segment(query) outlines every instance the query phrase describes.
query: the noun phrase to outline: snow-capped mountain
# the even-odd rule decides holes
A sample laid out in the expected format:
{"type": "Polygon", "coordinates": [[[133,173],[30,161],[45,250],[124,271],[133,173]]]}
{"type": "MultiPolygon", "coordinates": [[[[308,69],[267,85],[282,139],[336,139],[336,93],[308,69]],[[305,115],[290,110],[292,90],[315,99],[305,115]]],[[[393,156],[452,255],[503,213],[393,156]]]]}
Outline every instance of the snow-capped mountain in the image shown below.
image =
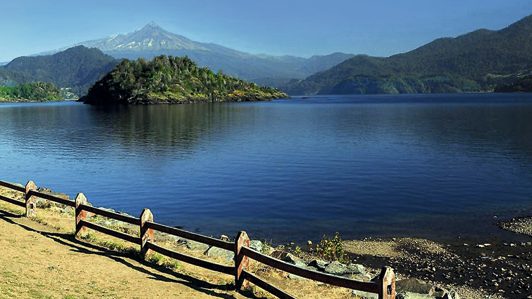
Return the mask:
{"type": "Polygon", "coordinates": [[[208,50],[205,46],[200,43],[191,40],[185,37],[166,31],[155,23],[152,22],[138,30],[128,34],[120,34],[101,39],[82,42],[77,45],[85,45],[83,46],[97,48],[105,52],[112,51],[148,51],[171,50],[208,50]]]}
{"type": "Polygon", "coordinates": [[[221,70],[227,74],[235,76],[261,84],[279,87],[283,85],[292,79],[302,79],[317,72],[326,70],[354,56],[350,54],[338,53],[321,56],[313,56],[309,58],[290,56],[257,55],[248,53],[212,43],[205,43],[194,41],[188,38],[168,31],[153,22],[131,33],[115,35],[100,39],[85,41],[61,49],[40,54],[52,54],[72,47],[81,45],[90,48],[97,48],[116,58],[136,59],[141,57],[148,59],[161,55],[187,56],[202,66],[208,67],[215,71],[221,70]]]}

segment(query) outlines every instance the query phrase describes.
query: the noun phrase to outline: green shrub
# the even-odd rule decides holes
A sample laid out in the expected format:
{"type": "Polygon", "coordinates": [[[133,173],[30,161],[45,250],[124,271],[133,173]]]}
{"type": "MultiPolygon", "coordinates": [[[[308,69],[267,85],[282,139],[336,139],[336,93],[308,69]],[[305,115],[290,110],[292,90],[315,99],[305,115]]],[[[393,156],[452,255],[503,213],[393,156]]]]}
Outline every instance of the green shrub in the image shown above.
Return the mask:
{"type": "Polygon", "coordinates": [[[343,242],[338,232],[331,238],[325,235],[324,235],[320,241],[316,246],[316,254],[321,258],[330,261],[338,261],[342,262],[345,261],[345,254],[343,246],[343,242]]]}

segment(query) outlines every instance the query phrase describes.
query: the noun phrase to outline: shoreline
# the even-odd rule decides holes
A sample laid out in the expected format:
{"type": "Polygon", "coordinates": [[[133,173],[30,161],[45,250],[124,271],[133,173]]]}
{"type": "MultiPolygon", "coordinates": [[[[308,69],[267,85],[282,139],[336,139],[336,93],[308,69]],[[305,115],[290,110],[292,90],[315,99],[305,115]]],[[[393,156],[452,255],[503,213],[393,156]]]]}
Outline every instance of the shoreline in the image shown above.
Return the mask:
{"type": "Polygon", "coordinates": [[[76,101],[74,100],[56,100],[44,101],[32,100],[22,99],[8,100],[0,99],[0,104],[3,103],[46,103],[57,102],[72,101],[76,101]]]}
{"type": "Polygon", "coordinates": [[[438,242],[426,239],[412,238],[365,238],[367,239],[344,241],[345,249],[349,256],[358,263],[374,267],[384,264],[389,265],[395,269],[397,273],[420,279],[433,285],[452,285],[463,286],[493,294],[499,294],[505,298],[531,298],[526,296],[532,293],[532,278],[529,273],[532,269],[532,238],[525,242],[502,242],[468,243],[466,239],[458,239],[453,242],[438,242]]]}
{"type": "MultiPolygon", "coordinates": [[[[460,237],[443,241],[426,238],[405,237],[367,238],[344,241],[344,249],[353,261],[372,267],[378,267],[383,264],[390,265],[396,272],[406,276],[418,279],[435,287],[442,285],[446,286],[465,287],[465,293],[474,290],[489,294],[498,295],[504,298],[532,298],[532,278],[530,274],[532,270],[532,215],[499,220],[492,224],[498,229],[505,232],[507,237],[503,239],[497,236],[488,236],[474,238],[460,237]]],[[[480,294],[471,294],[476,296],[480,294]]]]}

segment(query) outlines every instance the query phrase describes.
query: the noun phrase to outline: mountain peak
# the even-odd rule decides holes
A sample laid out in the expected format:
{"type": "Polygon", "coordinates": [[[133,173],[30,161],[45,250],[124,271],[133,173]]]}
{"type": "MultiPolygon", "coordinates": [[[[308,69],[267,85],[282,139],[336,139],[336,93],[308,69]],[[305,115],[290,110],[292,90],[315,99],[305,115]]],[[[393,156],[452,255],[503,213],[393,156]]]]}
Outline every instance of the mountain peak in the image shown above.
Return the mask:
{"type": "Polygon", "coordinates": [[[141,30],[144,29],[153,29],[151,30],[155,29],[162,30],[163,28],[159,26],[156,22],[152,21],[150,22],[144,26],[141,30]]]}
{"type": "Polygon", "coordinates": [[[141,29],[137,30],[137,32],[167,32],[161,26],[153,21],[152,21],[142,27],[141,29]]]}
{"type": "Polygon", "coordinates": [[[162,28],[156,23],[152,21],[136,31],[130,33],[111,36],[101,39],[79,43],[88,47],[95,47],[105,52],[110,51],[147,52],[177,50],[207,50],[203,44],[190,40],[185,37],[170,32],[162,28]]]}

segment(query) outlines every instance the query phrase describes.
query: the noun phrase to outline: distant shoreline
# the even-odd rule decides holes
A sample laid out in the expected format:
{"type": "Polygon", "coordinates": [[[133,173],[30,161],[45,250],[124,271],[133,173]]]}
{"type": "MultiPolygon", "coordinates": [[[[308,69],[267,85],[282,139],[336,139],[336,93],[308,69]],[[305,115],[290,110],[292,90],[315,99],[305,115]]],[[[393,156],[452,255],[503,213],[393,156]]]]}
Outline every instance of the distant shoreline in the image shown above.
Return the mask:
{"type": "MultiPolygon", "coordinates": [[[[266,100],[248,101],[215,101],[211,102],[199,101],[187,101],[179,103],[167,102],[169,103],[156,103],[159,105],[199,104],[210,103],[232,103],[255,102],[266,102],[280,100],[288,100],[292,99],[299,100],[304,100],[312,98],[319,98],[335,96],[343,96],[347,97],[352,96],[376,96],[374,97],[383,96],[430,96],[461,95],[459,94],[468,95],[482,94],[484,95],[489,94],[498,95],[496,94],[505,95],[509,94],[528,95],[532,95],[532,92],[524,91],[513,91],[511,92],[471,92],[449,93],[413,93],[393,94],[389,93],[373,94],[343,94],[337,95],[333,94],[301,95],[292,95],[285,98],[278,98],[266,100]]],[[[61,102],[74,102],[85,103],[79,98],[41,101],[37,100],[19,99],[4,99],[0,98],[0,103],[38,103],[61,102]]],[[[142,104],[138,105],[142,107],[142,104]]]]}
{"type": "Polygon", "coordinates": [[[51,100],[41,101],[37,100],[19,99],[10,99],[6,100],[4,99],[0,99],[0,103],[42,103],[57,102],[70,101],[68,102],[77,101],[75,100],[51,100]]]}

